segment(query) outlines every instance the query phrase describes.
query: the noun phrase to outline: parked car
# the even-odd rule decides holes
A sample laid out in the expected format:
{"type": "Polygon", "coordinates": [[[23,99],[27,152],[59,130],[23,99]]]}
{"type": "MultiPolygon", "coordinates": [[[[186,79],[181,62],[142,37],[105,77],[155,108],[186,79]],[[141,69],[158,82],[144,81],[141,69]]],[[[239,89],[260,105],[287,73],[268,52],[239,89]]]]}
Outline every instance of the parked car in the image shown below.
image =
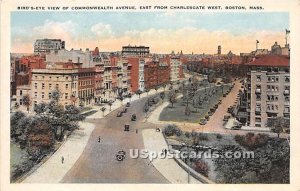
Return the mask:
{"type": "Polygon", "coordinates": [[[130,107],[130,102],[127,102],[126,105],[126,107],[130,107]]]}
{"type": "Polygon", "coordinates": [[[124,127],[124,131],[129,131],[129,126],[130,128],[129,124],[125,124],[124,127]]]}
{"type": "Polygon", "coordinates": [[[121,111],[117,113],[117,117],[121,117],[123,113],[123,111],[122,113],[121,111]]]}
{"type": "Polygon", "coordinates": [[[131,121],[136,121],[136,114],[132,114],[131,119],[131,121]]]}
{"type": "Polygon", "coordinates": [[[202,120],[201,118],[199,124],[201,125],[205,125],[207,122],[207,120],[202,118],[202,120]]]}
{"type": "Polygon", "coordinates": [[[230,117],[229,115],[225,115],[223,119],[223,121],[228,121],[230,117]]]}

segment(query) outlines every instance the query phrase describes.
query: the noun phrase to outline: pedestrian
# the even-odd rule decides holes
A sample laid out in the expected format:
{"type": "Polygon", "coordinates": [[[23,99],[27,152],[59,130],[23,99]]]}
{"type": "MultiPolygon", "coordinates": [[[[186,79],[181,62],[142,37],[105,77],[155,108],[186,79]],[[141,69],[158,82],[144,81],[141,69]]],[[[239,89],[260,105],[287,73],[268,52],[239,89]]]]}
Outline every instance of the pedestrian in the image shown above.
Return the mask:
{"type": "Polygon", "coordinates": [[[62,155],[61,159],[63,165],[64,162],[64,157],[62,155]]]}
{"type": "Polygon", "coordinates": [[[167,155],[167,149],[164,149],[165,155],[167,155]]]}
{"type": "Polygon", "coordinates": [[[138,129],[136,129],[136,135],[138,133],[138,129]]]}
{"type": "Polygon", "coordinates": [[[98,138],[98,141],[100,144],[101,140],[100,135],[98,138]]]}

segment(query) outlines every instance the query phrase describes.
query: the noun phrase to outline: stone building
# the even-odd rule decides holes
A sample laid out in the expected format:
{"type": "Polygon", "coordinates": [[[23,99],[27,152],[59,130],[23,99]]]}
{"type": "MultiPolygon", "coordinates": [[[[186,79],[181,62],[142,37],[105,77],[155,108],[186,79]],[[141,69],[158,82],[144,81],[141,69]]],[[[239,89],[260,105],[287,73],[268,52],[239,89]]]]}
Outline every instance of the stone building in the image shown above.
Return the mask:
{"type": "Polygon", "coordinates": [[[282,116],[286,118],[290,118],[290,82],[289,61],[289,57],[284,56],[272,55],[267,55],[257,58],[252,62],[245,64],[248,68],[248,79],[246,88],[247,96],[247,107],[248,117],[247,122],[250,126],[259,128],[266,127],[266,124],[269,118],[282,116]]]}

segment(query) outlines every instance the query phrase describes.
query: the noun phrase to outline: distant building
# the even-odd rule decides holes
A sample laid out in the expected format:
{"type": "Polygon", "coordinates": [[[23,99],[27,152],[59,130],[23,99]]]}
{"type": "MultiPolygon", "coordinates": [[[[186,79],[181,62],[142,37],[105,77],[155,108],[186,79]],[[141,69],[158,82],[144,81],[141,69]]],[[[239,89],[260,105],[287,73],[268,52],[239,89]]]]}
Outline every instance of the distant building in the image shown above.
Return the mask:
{"type": "Polygon", "coordinates": [[[49,54],[46,55],[46,62],[54,62],[52,63],[59,62],[67,62],[71,60],[74,63],[80,63],[84,64],[81,66],[85,68],[90,67],[94,67],[91,65],[92,57],[92,53],[87,49],[84,51],[80,49],[78,50],[71,49],[70,51],[68,50],[63,49],[63,50],[54,51],[50,51],[49,54]]]}
{"type": "Polygon", "coordinates": [[[50,53],[50,51],[57,51],[63,49],[65,49],[65,41],[63,41],[60,39],[37,39],[34,45],[34,53],[50,53]]]}
{"type": "Polygon", "coordinates": [[[180,77],[182,77],[182,64],[179,56],[171,55],[170,58],[170,71],[171,69],[170,76],[170,81],[174,82],[180,80],[180,77]]]}
{"type": "Polygon", "coordinates": [[[122,49],[122,55],[140,56],[145,56],[149,54],[150,54],[150,48],[145,46],[133,46],[129,45],[127,46],[123,46],[122,49]]]}
{"type": "Polygon", "coordinates": [[[248,116],[247,123],[252,127],[266,127],[267,120],[271,118],[282,116],[286,118],[290,118],[290,82],[289,61],[289,57],[284,56],[272,55],[268,55],[256,58],[253,62],[245,64],[248,68],[248,80],[246,88],[247,96],[247,108],[248,116]]]}
{"type": "Polygon", "coordinates": [[[221,55],[221,45],[219,45],[218,48],[218,55],[221,55]]]}
{"type": "Polygon", "coordinates": [[[276,41],[275,43],[271,48],[271,54],[274,55],[283,55],[288,56],[289,54],[289,44],[286,44],[285,47],[281,47],[276,41]]]}
{"type": "Polygon", "coordinates": [[[170,79],[170,67],[165,58],[158,59],[154,58],[153,60],[146,62],[144,68],[145,88],[148,89],[154,88],[157,86],[158,86],[169,83],[170,79]]]}

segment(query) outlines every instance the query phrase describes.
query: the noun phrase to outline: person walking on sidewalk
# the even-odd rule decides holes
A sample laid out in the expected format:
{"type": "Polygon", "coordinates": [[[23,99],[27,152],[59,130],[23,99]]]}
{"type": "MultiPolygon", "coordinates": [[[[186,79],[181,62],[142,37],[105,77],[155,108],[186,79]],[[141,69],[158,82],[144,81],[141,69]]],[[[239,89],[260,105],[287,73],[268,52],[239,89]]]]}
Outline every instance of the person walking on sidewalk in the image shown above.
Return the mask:
{"type": "Polygon", "coordinates": [[[62,165],[64,162],[64,157],[62,155],[61,159],[62,165]]]}

